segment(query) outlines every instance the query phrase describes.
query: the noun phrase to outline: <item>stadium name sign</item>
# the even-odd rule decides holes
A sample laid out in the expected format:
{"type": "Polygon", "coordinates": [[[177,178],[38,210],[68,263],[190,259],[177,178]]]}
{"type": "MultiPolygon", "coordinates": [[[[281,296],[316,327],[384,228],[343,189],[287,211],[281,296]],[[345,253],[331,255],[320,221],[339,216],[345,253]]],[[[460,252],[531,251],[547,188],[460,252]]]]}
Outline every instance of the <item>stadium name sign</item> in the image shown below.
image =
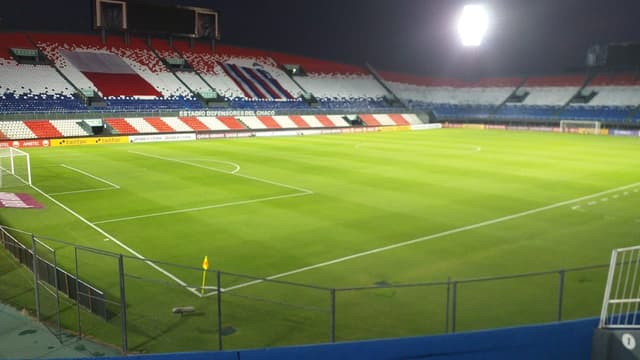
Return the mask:
{"type": "Polygon", "coordinates": [[[208,110],[204,111],[180,111],[179,114],[180,117],[187,117],[210,116],[272,116],[276,115],[276,112],[272,110],[268,111],[239,110],[238,110],[208,110]]]}

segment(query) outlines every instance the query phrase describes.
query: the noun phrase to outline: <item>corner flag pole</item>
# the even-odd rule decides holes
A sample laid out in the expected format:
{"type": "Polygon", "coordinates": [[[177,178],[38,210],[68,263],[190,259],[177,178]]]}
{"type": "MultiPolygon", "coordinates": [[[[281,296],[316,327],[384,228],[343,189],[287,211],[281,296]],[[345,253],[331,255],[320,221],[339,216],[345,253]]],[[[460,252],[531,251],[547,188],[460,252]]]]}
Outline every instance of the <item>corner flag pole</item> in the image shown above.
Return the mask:
{"type": "Polygon", "coordinates": [[[206,275],[209,265],[207,256],[205,256],[203,261],[202,263],[203,273],[202,280],[201,295],[204,296],[205,287],[206,281],[206,275]]]}

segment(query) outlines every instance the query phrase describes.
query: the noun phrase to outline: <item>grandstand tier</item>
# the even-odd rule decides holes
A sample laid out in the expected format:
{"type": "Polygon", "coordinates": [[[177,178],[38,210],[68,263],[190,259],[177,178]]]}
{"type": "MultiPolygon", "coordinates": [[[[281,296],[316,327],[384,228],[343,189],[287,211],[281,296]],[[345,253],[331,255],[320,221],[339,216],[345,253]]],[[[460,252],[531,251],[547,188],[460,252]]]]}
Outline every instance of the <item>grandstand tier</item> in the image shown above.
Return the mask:
{"type": "Polygon", "coordinates": [[[63,134],[51,123],[47,120],[34,120],[30,121],[23,122],[33,133],[37,138],[58,138],[63,137],[63,134]]]}
{"type": "Polygon", "coordinates": [[[74,95],[75,91],[73,87],[49,65],[40,65],[20,64],[12,58],[10,52],[10,48],[37,49],[25,33],[0,33],[0,113],[40,112],[49,111],[79,111],[87,109],[74,95]]]}
{"type": "MultiPolygon", "coordinates": [[[[155,134],[161,133],[226,131],[238,131],[272,129],[298,129],[348,127],[352,126],[345,120],[346,115],[277,115],[273,116],[212,116],[190,117],[142,117],[110,118],[104,119],[108,131],[115,135],[155,134]]],[[[0,121],[0,139],[7,140],[40,139],[47,139],[71,137],[91,136],[90,127],[81,125],[83,120],[37,120],[15,121],[0,121]]],[[[359,114],[360,118],[365,120],[365,126],[398,126],[422,124],[421,120],[414,114],[359,114]]]]}

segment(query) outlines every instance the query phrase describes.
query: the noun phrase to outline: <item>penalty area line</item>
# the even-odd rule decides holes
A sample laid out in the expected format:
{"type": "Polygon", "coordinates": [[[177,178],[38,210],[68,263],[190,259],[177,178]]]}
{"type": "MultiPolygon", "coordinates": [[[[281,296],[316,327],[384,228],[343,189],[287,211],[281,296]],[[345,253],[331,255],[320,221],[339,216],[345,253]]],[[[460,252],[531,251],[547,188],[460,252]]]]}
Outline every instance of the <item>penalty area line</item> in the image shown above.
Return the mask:
{"type": "Polygon", "coordinates": [[[109,187],[86,189],[70,191],[53,193],[49,193],[49,195],[53,196],[74,194],[112,190],[116,190],[121,188],[120,186],[109,181],[94,175],[82,170],[69,166],[65,164],[61,164],[60,166],[73,171],[81,174],[93,179],[109,185],[109,187]]]}
{"type": "MultiPolygon", "coordinates": [[[[239,169],[239,165],[232,163],[238,167],[235,171],[229,172],[214,168],[183,160],[171,158],[150,154],[134,151],[129,151],[127,152],[142,156],[167,161],[179,163],[208,170],[244,178],[277,186],[295,190],[300,192],[309,194],[313,194],[313,191],[306,189],[278,182],[243,174],[238,173],[239,169]]],[[[229,161],[224,163],[230,163],[229,161]]]]}
{"type": "Polygon", "coordinates": [[[120,189],[120,186],[111,182],[82,170],[63,164],[61,164],[61,166],[68,169],[79,173],[106,184],[109,185],[115,189],[120,189]]]}
{"type": "Polygon", "coordinates": [[[168,211],[135,216],[112,219],[92,222],[94,224],[101,224],[119,222],[139,219],[184,213],[201,211],[206,210],[226,207],[250,204],[275,200],[309,195],[311,194],[301,192],[299,193],[289,194],[262,198],[217,204],[199,207],[185,209],[181,209],[168,211]]]}
{"type": "Polygon", "coordinates": [[[538,208],[470,225],[449,230],[399,243],[362,252],[332,260],[317,264],[282,273],[274,275],[264,278],[225,288],[225,292],[261,283],[269,280],[273,280],[295,274],[351,260],[357,258],[398,248],[458,233],[523,217],[545,211],[573,204],[605,195],[632,188],[640,186],[640,181],[632,184],[569,200],[564,201],[538,208]]]}

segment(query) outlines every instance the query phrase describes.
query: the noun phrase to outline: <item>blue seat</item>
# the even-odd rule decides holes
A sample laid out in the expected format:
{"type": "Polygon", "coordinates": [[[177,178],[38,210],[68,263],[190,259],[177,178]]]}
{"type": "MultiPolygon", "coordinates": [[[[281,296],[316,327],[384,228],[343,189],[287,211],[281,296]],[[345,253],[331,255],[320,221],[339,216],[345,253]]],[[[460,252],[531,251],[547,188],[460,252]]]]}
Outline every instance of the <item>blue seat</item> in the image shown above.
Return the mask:
{"type": "Polygon", "coordinates": [[[5,93],[0,96],[0,113],[9,114],[24,112],[57,112],[80,111],[86,111],[87,107],[80,101],[76,98],[72,96],[60,94],[33,94],[27,93],[23,94],[5,93]]]}

